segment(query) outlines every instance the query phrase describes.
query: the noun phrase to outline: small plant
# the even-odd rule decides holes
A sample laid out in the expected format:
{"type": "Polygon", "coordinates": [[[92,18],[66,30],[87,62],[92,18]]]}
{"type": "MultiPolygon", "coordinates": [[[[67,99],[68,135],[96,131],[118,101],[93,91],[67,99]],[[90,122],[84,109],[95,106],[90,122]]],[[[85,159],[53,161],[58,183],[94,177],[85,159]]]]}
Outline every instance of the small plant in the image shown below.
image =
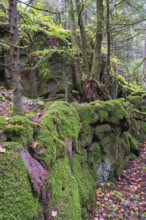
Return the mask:
{"type": "Polygon", "coordinates": [[[136,201],[139,201],[140,197],[140,195],[135,195],[133,199],[136,201]]]}

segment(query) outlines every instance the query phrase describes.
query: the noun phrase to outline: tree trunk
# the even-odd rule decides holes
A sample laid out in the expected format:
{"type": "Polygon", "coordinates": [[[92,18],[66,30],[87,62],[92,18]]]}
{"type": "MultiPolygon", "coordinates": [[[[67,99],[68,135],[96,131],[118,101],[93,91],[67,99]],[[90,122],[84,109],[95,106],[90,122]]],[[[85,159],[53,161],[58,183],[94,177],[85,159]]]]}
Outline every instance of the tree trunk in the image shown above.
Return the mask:
{"type": "Polygon", "coordinates": [[[71,39],[72,47],[76,54],[77,54],[77,58],[74,61],[74,74],[75,72],[74,79],[75,89],[77,89],[81,95],[82,91],[81,82],[81,74],[80,65],[80,61],[78,57],[78,42],[76,34],[75,15],[74,17],[74,8],[72,0],[68,0],[68,9],[70,25],[71,35],[71,39]]]}
{"type": "Polygon", "coordinates": [[[81,39],[82,56],[83,64],[82,70],[83,78],[87,78],[89,75],[89,67],[88,63],[87,50],[87,45],[86,34],[83,20],[82,15],[82,13],[84,8],[83,1],[81,5],[80,0],[76,0],[76,4],[78,17],[78,24],[80,29],[81,39]]]}
{"type": "MultiPolygon", "coordinates": [[[[145,44],[144,53],[144,57],[146,58],[146,38],[145,40],[145,44]]],[[[144,74],[146,71],[146,60],[144,62],[144,74]]]]}
{"type": "Polygon", "coordinates": [[[21,78],[20,75],[20,58],[18,44],[19,39],[18,37],[18,33],[19,17],[17,9],[17,1],[15,0],[9,0],[9,15],[10,33],[10,53],[11,71],[12,80],[13,92],[13,108],[14,114],[21,115],[23,115],[24,114],[22,98],[21,78]]]}
{"type": "Polygon", "coordinates": [[[100,60],[100,56],[102,44],[103,33],[104,25],[104,21],[103,23],[104,18],[103,11],[104,11],[103,6],[103,0],[98,0],[96,1],[97,5],[97,23],[96,38],[94,50],[93,57],[93,62],[91,72],[91,77],[94,78],[98,79],[99,81],[100,69],[100,64],[101,66],[100,60]]]}
{"type": "Polygon", "coordinates": [[[110,11],[109,0],[107,0],[107,4],[106,2],[107,6],[107,19],[106,23],[107,35],[107,75],[111,74],[110,73],[110,64],[111,50],[111,45],[110,30],[110,11]]]}
{"type": "Polygon", "coordinates": [[[10,89],[11,87],[12,89],[12,79],[10,65],[10,53],[8,52],[9,53],[5,53],[4,56],[4,61],[5,71],[4,76],[5,74],[6,88],[10,89]]]}

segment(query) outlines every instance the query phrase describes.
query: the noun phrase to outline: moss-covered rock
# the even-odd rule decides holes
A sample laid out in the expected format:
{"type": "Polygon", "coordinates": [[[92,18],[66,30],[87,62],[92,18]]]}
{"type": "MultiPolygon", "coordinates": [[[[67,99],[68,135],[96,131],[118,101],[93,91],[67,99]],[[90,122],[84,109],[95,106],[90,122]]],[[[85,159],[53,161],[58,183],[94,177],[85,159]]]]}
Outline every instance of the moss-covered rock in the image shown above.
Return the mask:
{"type": "MultiPolygon", "coordinates": [[[[50,201],[45,203],[40,194],[38,194],[43,210],[44,218],[48,218],[52,213],[56,215],[55,220],[77,220],[86,219],[91,201],[94,196],[95,188],[96,184],[104,181],[111,180],[122,175],[123,170],[128,160],[132,158],[134,154],[138,154],[139,148],[138,142],[133,137],[135,126],[129,129],[131,116],[132,118],[131,109],[121,98],[120,100],[100,101],[96,101],[92,103],[76,104],[72,105],[64,101],[50,102],[45,107],[45,114],[42,116],[40,125],[37,131],[38,135],[37,140],[37,144],[32,151],[32,155],[36,157],[31,159],[38,163],[38,160],[44,169],[49,175],[46,182],[45,187],[47,198],[49,193],[50,201]]],[[[10,197],[7,204],[4,200],[6,194],[2,192],[2,206],[0,206],[0,219],[25,219],[30,220],[36,219],[43,220],[40,209],[38,201],[31,189],[33,185],[35,177],[28,179],[28,174],[25,166],[19,154],[20,149],[26,148],[30,143],[33,143],[34,124],[27,118],[23,116],[17,116],[10,118],[0,117],[0,128],[1,134],[5,136],[2,139],[2,152],[0,152],[0,158],[2,158],[0,165],[0,170],[2,170],[2,174],[0,174],[0,191],[7,191],[9,196],[13,188],[12,196],[16,202],[19,201],[18,210],[12,212],[12,207],[16,204],[12,205],[8,202],[12,200],[10,197]],[[20,193],[21,199],[19,197],[17,189],[21,183],[20,193]],[[29,207],[25,214],[24,211],[26,202],[29,207]],[[6,218],[2,216],[7,212],[6,218]],[[10,167],[12,167],[12,171],[10,174],[10,167]],[[7,176],[10,184],[7,182],[7,176]],[[15,189],[14,182],[17,186],[15,189]],[[5,149],[3,154],[3,148],[5,149]]],[[[145,122],[139,125],[144,134],[146,130],[145,122]]],[[[132,120],[132,125],[135,123],[132,120]]]]}
{"type": "Polygon", "coordinates": [[[93,135],[94,131],[92,127],[93,126],[91,126],[85,122],[82,123],[82,128],[80,133],[79,140],[82,147],[89,147],[92,143],[93,135]]]}
{"type": "Polygon", "coordinates": [[[68,161],[59,159],[56,163],[49,177],[49,183],[51,191],[51,199],[50,210],[54,209],[53,210],[57,211],[57,215],[55,219],[58,220],[81,220],[81,206],[79,196],[78,185],[75,177],[72,175],[68,161]]]}
{"type": "Polygon", "coordinates": [[[66,102],[61,101],[59,102],[53,102],[55,103],[49,105],[47,113],[42,117],[42,121],[40,127],[39,138],[38,136],[40,148],[43,147],[45,148],[45,152],[40,157],[40,159],[44,165],[48,167],[52,166],[57,158],[65,158],[66,154],[66,151],[65,138],[69,138],[76,142],[77,139],[79,134],[80,128],[79,116],[74,108],[66,102]]]}
{"type": "Polygon", "coordinates": [[[86,219],[87,213],[88,215],[90,205],[92,200],[93,200],[95,192],[96,187],[95,186],[94,176],[91,171],[90,168],[86,162],[85,158],[84,157],[80,155],[76,155],[74,158],[73,163],[73,167],[74,175],[78,185],[79,194],[80,202],[82,209],[82,219],[86,219]]]}
{"type": "Polygon", "coordinates": [[[131,96],[133,95],[129,96],[128,95],[127,99],[130,103],[134,105],[138,105],[142,100],[142,97],[140,96],[131,96]]]}
{"type": "MultiPolygon", "coordinates": [[[[40,209],[39,204],[38,198],[34,196],[30,182],[28,177],[28,173],[23,161],[22,160],[20,156],[19,152],[12,150],[6,150],[6,152],[4,153],[0,153],[0,171],[1,169],[0,176],[0,220],[8,220],[17,219],[30,220],[34,219],[38,217],[41,220],[43,220],[40,209]]],[[[14,149],[14,145],[13,143],[13,147],[14,149]]]]}
{"type": "Polygon", "coordinates": [[[23,147],[29,147],[33,140],[33,135],[35,127],[33,123],[24,116],[14,116],[9,119],[5,120],[5,124],[2,128],[2,130],[5,135],[7,139],[7,141],[18,142],[18,143],[23,145],[23,147]]]}
{"type": "Polygon", "coordinates": [[[74,106],[78,113],[79,114],[81,123],[86,122],[88,124],[92,124],[97,122],[99,118],[99,114],[94,110],[96,110],[96,106],[95,108],[94,104],[92,105],[88,103],[84,103],[86,104],[75,104],[74,106]]]}
{"type": "Polygon", "coordinates": [[[125,152],[123,148],[123,142],[121,138],[117,136],[113,133],[111,133],[108,137],[104,138],[100,143],[100,144],[105,155],[104,156],[108,162],[109,165],[110,163],[110,167],[109,178],[110,178],[114,176],[121,176],[126,163],[127,163],[127,157],[125,156],[125,152]]]}
{"type": "Polygon", "coordinates": [[[123,101],[122,99],[118,99],[120,100],[116,100],[102,101],[97,101],[95,102],[96,110],[99,114],[99,121],[102,122],[109,122],[115,124],[119,123],[121,119],[126,119],[128,118],[128,114],[126,110],[126,106],[123,101]]]}
{"type": "Polygon", "coordinates": [[[98,139],[99,140],[100,140],[107,136],[112,130],[111,126],[109,124],[105,124],[103,125],[97,125],[95,129],[95,135],[98,139]]]}

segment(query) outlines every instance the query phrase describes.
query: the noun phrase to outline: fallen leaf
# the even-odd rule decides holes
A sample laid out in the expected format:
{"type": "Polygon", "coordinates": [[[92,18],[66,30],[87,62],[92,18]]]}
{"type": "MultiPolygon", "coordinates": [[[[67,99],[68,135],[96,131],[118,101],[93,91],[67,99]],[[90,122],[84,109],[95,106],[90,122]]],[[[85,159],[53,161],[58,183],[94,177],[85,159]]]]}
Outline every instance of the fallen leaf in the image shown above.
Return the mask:
{"type": "Polygon", "coordinates": [[[1,146],[0,147],[0,153],[6,153],[6,149],[1,146]]]}
{"type": "Polygon", "coordinates": [[[38,141],[34,141],[32,147],[35,149],[38,145],[38,141]]]}
{"type": "Polygon", "coordinates": [[[52,217],[56,217],[57,215],[57,211],[52,210],[51,215],[52,217]]]}

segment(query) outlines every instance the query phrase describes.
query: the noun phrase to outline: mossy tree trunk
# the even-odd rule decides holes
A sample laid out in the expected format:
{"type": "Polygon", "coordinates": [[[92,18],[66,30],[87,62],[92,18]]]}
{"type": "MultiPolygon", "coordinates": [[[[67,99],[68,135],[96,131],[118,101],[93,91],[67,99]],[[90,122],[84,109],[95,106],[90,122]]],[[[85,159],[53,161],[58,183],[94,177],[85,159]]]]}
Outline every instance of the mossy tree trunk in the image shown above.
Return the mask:
{"type": "Polygon", "coordinates": [[[71,34],[71,39],[72,47],[75,52],[77,55],[77,56],[74,61],[74,73],[75,71],[74,80],[75,88],[79,91],[80,95],[82,93],[81,80],[81,74],[80,61],[78,55],[79,52],[77,51],[79,50],[77,37],[76,32],[75,16],[73,2],[72,0],[67,0],[68,4],[68,10],[70,26],[71,34]]]}
{"type": "Polygon", "coordinates": [[[86,33],[84,24],[82,16],[82,13],[84,9],[83,0],[82,1],[81,3],[80,0],[76,0],[76,4],[78,17],[78,24],[80,29],[81,41],[82,57],[83,62],[82,71],[83,76],[86,78],[89,76],[89,67],[88,63],[87,50],[87,46],[86,33]]]}
{"type": "Polygon", "coordinates": [[[17,1],[15,0],[9,0],[9,16],[10,34],[10,55],[11,71],[13,90],[13,108],[14,114],[21,115],[23,115],[24,114],[22,98],[21,80],[20,73],[20,58],[18,44],[19,42],[18,33],[19,17],[17,9],[17,1]]]}
{"type": "Polygon", "coordinates": [[[103,20],[104,22],[104,17],[103,13],[104,11],[103,4],[103,0],[98,0],[96,1],[97,7],[97,21],[96,38],[94,50],[93,57],[93,62],[91,70],[91,77],[99,80],[100,67],[101,63],[100,60],[100,56],[102,44],[103,34],[104,24],[103,20]]]}

